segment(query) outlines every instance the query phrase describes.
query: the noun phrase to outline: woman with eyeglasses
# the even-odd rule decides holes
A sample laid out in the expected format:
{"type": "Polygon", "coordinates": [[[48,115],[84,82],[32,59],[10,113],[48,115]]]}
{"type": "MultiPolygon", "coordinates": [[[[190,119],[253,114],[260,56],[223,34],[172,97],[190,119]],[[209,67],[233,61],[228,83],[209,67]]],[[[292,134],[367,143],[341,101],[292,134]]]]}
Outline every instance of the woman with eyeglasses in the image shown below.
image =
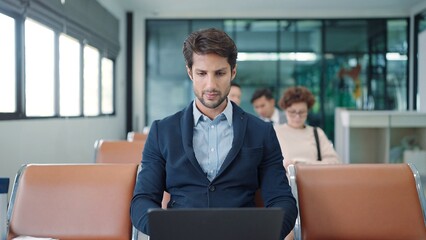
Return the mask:
{"type": "Polygon", "coordinates": [[[316,134],[313,127],[306,124],[307,117],[309,111],[315,103],[315,98],[311,92],[306,88],[301,86],[294,86],[286,89],[278,103],[279,107],[284,110],[287,118],[287,123],[275,126],[275,130],[284,156],[284,165],[287,169],[288,165],[301,163],[310,164],[335,164],[340,163],[339,158],[331,143],[321,128],[316,127],[316,134]]]}

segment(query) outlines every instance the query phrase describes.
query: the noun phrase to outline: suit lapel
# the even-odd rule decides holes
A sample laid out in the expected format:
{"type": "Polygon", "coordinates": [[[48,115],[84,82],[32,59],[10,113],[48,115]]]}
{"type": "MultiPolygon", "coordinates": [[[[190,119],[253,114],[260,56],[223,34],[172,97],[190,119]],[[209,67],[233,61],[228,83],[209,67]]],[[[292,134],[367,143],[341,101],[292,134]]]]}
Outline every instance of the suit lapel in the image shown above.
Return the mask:
{"type": "Polygon", "coordinates": [[[193,102],[191,102],[191,103],[183,112],[183,116],[182,114],[180,125],[182,132],[182,142],[184,147],[185,153],[187,157],[191,163],[201,175],[206,176],[204,172],[198,162],[195,156],[195,154],[193,148],[193,130],[194,126],[193,107],[193,102]]]}

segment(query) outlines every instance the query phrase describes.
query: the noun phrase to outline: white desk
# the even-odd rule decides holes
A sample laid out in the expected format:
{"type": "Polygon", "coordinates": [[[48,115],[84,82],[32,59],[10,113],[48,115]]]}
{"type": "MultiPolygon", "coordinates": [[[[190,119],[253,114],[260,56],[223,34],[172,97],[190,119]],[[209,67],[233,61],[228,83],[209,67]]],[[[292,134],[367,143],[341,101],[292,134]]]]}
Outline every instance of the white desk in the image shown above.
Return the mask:
{"type": "Polygon", "coordinates": [[[335,148],[344,163],[388,163],[391,148],[399,145],[402,138],[406,136],[415,136],[422,150],[426,150],[426,113],[410,111],[372,111],[350,110],[338,107],[335,111],[335,148]]]}

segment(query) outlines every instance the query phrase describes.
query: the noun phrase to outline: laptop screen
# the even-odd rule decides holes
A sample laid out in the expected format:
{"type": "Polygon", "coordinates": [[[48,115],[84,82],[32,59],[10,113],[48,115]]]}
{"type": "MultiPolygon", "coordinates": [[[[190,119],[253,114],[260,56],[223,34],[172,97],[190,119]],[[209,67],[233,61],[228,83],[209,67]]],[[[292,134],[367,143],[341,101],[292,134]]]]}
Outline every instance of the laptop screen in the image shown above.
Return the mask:
{"type": "Polygon", "coordinates": [[[279,208],[187,208],[183,209],[151,209],[148,213],[150,240],[246,240],[279,240],[282,226],[283,214],[283,210],[279,208]]]}

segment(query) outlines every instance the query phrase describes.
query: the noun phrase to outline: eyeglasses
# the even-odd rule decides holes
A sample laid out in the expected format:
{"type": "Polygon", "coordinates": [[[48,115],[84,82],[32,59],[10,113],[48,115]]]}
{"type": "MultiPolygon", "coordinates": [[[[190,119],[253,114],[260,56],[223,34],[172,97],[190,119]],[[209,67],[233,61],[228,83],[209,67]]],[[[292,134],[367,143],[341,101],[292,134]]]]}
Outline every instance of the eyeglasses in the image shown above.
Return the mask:
{"type": "Polygon", "coordinates": [[[294,117],[298,115],[300,117],[305,117],[307,115],[307,111],[300,111],[290,110],[285,111],[290,115],[288,116],[294,117]]]}

